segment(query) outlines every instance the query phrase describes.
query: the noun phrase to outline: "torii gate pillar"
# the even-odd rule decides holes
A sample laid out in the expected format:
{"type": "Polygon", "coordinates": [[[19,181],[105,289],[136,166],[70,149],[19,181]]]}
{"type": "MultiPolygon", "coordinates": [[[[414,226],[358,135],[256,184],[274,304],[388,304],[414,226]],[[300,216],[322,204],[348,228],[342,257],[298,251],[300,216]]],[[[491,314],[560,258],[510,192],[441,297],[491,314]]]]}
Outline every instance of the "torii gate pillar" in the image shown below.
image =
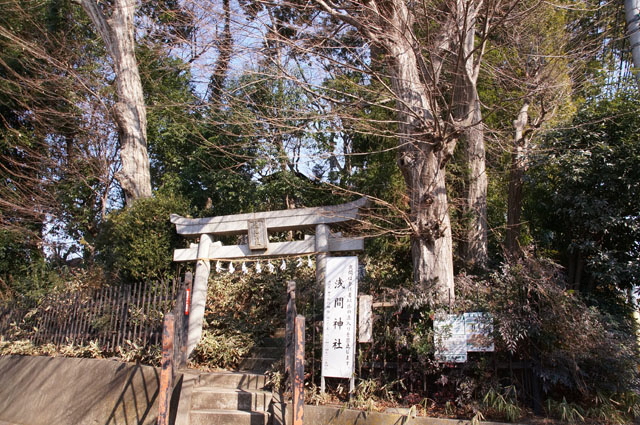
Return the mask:
{"type": "Polygon", "coordinates": [[[317,288],[323,288],[326,274],[326,267],[329,250],[329,232],[330,234],[329,226],[325,224],[320,224],[316,226],[315,247],[317,253],[316,256],[316,278],[317,288]]]}
{"type": "Polygon", "coordinates": [[[212,240],[211,235],[205,233],[200,236],[200,240],[198,246],[198,255],[192,292],[191,307],[189,318],[187,345],[187,357],[189,356],[201,338],[207,296],[208,282],[210,271],[210,261],[208,257],[209,250],[212,244],[212,240]]]}

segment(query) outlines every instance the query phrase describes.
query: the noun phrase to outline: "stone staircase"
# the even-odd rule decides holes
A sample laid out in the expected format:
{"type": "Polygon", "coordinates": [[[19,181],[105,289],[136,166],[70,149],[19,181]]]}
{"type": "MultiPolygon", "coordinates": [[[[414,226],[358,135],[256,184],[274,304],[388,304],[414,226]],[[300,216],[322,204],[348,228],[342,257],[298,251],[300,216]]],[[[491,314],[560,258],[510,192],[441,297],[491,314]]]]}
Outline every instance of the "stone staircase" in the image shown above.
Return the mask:
{"type": "Polygon", "coordinates": [[[185,371],[176,421],[176,425],[267,425],[272,423],[270,409],[273,397],[271,391],[265,390],[266,378],[264,374],[272,364],[283,358],[284,350],[284,339],[277,333],[274,337],[268,338],[264,341],[264,347],[260,347],[253,351],[250,356],[242,360],[237,371],[206,373],[198,373],[194,371],[185,371]]]}
{"type": "Polygon", "coordinates": [[[250,355],[242,360],[239,365],[239,371],[248,371],[256,373],[264,373],[274,364],[278,361],[284,358],[284,348],[285,344],[284,339],[284,330],[278,329],[274,336],[266,338],[263,342],[261,347],[258,347],[253,350],[250,355]]]}
{"type": "Polygon", "coordinates": [[[197,383],[191,392],[189,415],[189,425],[265,425],[269,423],[270,415],[268,411],[272,398],[271,392],[264,389],[266,379],[264,375],[241,372],[221,372],[200,374],[197,383]]]}

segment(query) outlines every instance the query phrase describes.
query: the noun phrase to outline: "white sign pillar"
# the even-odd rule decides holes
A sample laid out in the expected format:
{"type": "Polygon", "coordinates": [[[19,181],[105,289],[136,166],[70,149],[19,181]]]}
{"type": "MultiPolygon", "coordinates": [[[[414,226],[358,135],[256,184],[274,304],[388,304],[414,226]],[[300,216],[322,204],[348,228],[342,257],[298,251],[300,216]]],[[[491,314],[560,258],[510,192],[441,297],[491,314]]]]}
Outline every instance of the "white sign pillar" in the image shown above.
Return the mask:
{"type": "Polygon", "coordinates": [[[354,390],[355,355],[356,335],[356,311],[358,304],[357,294],[358,257],[327,257],[327,266],[325,284],[322,355],[322,370],[321,391],[325,392],[325,377],[345,378],[350,380],[350,391],[354,390]]]}

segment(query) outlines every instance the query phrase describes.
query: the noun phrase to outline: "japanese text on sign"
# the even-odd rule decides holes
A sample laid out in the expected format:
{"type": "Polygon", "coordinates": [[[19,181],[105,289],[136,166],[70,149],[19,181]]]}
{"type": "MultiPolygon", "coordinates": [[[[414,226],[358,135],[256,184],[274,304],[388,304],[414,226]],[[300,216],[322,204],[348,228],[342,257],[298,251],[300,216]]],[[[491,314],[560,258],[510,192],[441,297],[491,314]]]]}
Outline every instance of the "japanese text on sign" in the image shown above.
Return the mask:
{"type": "Polygon", "coordinates": [[[489,352],[494,351],[494,344],[490,334],[493,332],[493,322],[490,314],[474,312],[455,315],[450,314],[437,316],[434,321],[434,332],[436,347],[435,357],[437,361],[456,363],[467,362],[467,352],[489,352]]]}
{"type": "Polygon", "coordinates": [[[322,370],[322,375],[327,377],[350,378],[354,371],[354,366],[356,323],[358,257],[329,257],[327,261],[327,269],[325,283],[324,318],[322,370]]]}

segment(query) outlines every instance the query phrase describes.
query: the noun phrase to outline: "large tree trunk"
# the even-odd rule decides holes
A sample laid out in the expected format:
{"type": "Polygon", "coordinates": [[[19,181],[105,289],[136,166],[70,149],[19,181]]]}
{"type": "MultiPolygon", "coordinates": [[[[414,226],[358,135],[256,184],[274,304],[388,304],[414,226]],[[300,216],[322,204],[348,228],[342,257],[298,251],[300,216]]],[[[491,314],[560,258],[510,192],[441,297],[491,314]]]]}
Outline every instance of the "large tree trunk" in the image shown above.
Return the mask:
{"type": "Polygon", "coordinates": [[[518,257],[522,255],[521,247],[518,240],[520,235],[521,227],[522,193],[523,176],[525,172],[527,161],[527,139],[523,133],[528,122],[529,101],[525,101],[519,112],[518,118],[513,123],[515,132],[514,139],[514,143],[511,155],[511,165],[509,175],[509,182],[507,208],[507,227],[506,232],[505,247],[507,255],[511,257],[518,257]]]}
{"type": "Polygon", "coordinates": [[[445,182],[444,166],[453,149],[454,141],[446,142],[437,136],[435,105],[428,96],[429,92],[419,71],[417,54],[408,35],[412,30],[413,20],[403,0],[395,0],[383,21],[387,26],[386,36],[383,40],[390,57],[392,88],[395,94],[399,129],[399,165],[407,185],[410,202],[412,231],[412,252],[414,280],[418,287],[434,301],[449,302],[454,300],[454,280],[451,230],[445,182]]]}
{"type": "Polygon", "coordinates": [[[636,69],[634,73],[639,84],[640,84],[640,58],[640,0],[625,0],[625,10],[627,25],[627,33],[629,37],[631,48],[633,63],[636,69]]]}
{"type": "Polygon", "coordinates": [[[137,61],[135,55],[134,25],[133,23],[136,6],[135,0],[114,0],[111,6],[102,6],[93,0],[80,0],[81,4],[96,27],[112,59],[115,73],[116,91],[118,100],[114,108],[114,114],[119,133],[121,168],[116,177],[124,192],[127,204],[136,199],[148,197],[152,195],[146,131],[147,121],[145,104],[137,61]],[[108,18],[102,7],[109,8],[108,18]]]}
{"type": "Polygon", "coordinates": [[[480,107],[476,92],[476,106],[472,115],[478,124],[466,129],[462,139],[469,176],[467,189],[465,195],[464,213],[468,221],[463,238],[460,251],[462,259],[469,267],[484,267],[488,260],[487,190],[486,160],[483,128],[480,123],[481,117],[480,107]]]}
{"type": "Polygon", "coordinates": [[[222,4],[224,13],[224,24],[222,32],[222,36],[218,46],[218,56],[214,70],[211,76],[208,89],[210,101],[221,103],[224,84],[227,77],[232,56],[233,42],[233,37],[231,33],[231,21],[230,0],[222,0],[222,4]]]}
{"type": "Polygon", "coordinates": [[[411,147],[402,150],[400,161],[402,171],[409,189],[413,233],[412,238],[412,254],[414,281],[419,289],[432,300],[442,303],[449,303],[455,301],[453,267],[452,238],[445,183],[445,170],[438,165],[442,162],[439,153],[429,149],[429,142],[412,142],[411,147]]]}
{"type": "Polygon", "coordinates": [[[314,1],[335,18],[352,25],[366,38],[384,50],[389,63],[389,77],[396,104],[396,112],[398,127],[399,166],[407,186],[410,208],[410,224],[412,232],[412,254],[414,278],[417,287],[433,302],[446,303],[454,301],[454,282],[452,240],[444,168],[454,149],[456,140],[444,136],[444,126],[438,117],[437,106],[433,97],[439,92],[437,84],[443,63],[443,56],[450,50],[455,23],[449,20],[442,23],[439,36],[433,37],[428,64],[420,51],[422,47],[415,37],[413,10],[409,10],[404,0],[387,0],[345,3],[338,9],[335,3],[322,0],[314,1]]]}
{"type": "Polygon", "coordinates": [[[462,261],[469,267],[483,267],[488,262],[487,221],[487,179],[485,167],[486,159],[481,109],[477,86],[482,49],[478,49],[478,53],[474,55],[477,15],[483,1],[458,1],[457,3],[457,29],[460,42],[454,87],[453,106],[454,118],[462,129],[460,140],[468,170],[468,176],[465,189],[463,209],[465,225],[459,247],[459,251],[462,261]]]}

